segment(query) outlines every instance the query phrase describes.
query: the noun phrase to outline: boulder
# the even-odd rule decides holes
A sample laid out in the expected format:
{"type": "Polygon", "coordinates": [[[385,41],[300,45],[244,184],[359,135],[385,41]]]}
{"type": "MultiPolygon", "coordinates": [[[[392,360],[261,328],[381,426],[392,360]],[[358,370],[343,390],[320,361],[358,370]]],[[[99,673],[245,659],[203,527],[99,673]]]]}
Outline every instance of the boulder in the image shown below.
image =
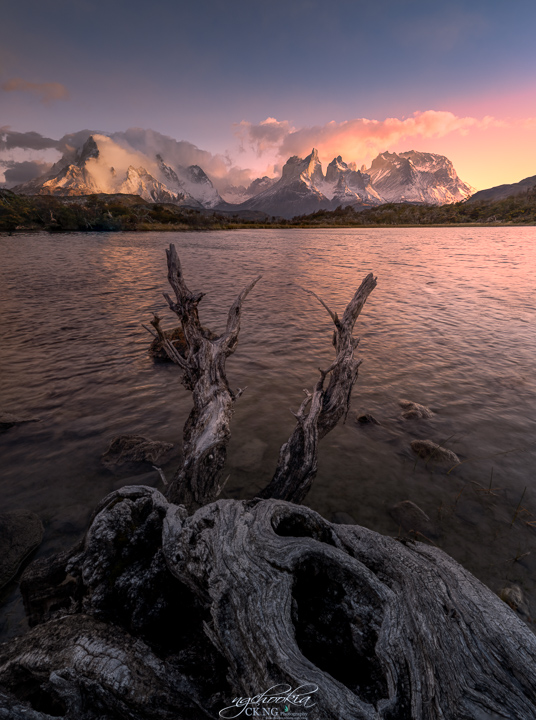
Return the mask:
{"type": "Polygon", "coordinates": [[[363,424],[368,424],[381,425],[381,424],[374,416],[369,413],[367,413],[358,416],[356,413],[356,419],[358,423],[363,424]]]}
{"type": "MultiPolygon", "coordinates": [[[[170,340],[181,355],[185,356],[187,349],[187,345],[183,330],[181,326],[179,326],[172,329],[164,331],[165,337],[170,340]]],[[[162,344],[161,338],[155,337],[150,345],[149,350],[150,355],[155,359],[164,361],[168,361],[170,360],[162,344]]]]}
{"type": "MultiPolygon", "coordinates": [[[[183,330],[181,326],[164,331],[165,337],[170,340],[181,356],[186,357],[188,346],[183,330]]],[[[153,359],[164,361],[171,361],[162,344],[161,338],[155,337],[151,343],[149,348],[149,352],[153,359]]],[[[203,333],[208,339],[213,340],[217,339],[218,335],[205,327],[200,328],[203,333]]]]}
{"type": "Polygon", "coordinates": [[[413,451],[422,458],[428,460],[432,460],[438,462],[446,462],[456,464],[460,463],[459,457],[452,451],[445,448],[430,440],[413,440],[410,445],[413,451]]]}
{"type": "Polygon", "coordinates": [[[402,417],[405,419],[429,419],[434,416],[434,412],[426,406],[404,399],[399,400],[399,405],[403,408],[402,417]]]}
{"type": "Polygon", "coordinates": [[[513,585],[511,586],[507,586],[502,589],[499,594],[500,598],[524,619],[529,619],[530,617],[528,603],[521,589],[518,585],[513,585]]]}

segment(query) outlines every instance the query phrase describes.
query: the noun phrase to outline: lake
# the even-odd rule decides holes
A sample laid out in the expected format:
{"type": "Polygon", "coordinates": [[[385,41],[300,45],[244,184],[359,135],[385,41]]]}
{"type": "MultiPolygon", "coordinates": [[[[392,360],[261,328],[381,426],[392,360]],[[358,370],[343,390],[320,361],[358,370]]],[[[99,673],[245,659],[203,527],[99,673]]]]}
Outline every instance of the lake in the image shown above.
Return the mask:
{"type": "MultiPolygon", "coordinates": [[[[41,419],[1,433],[0,512],[26,507],[41,516],[47,533],[35,557],[64,549],[81,537],[92,509],[105,494],[128,483],[150,484],[162,489],[161,481],[150,465],[110,470],[100,460],[114,436],[129,432],[176,444],[163,469],[170,476],[179,462],[182,427],[192,404],[175,365],[154,362],[147,352],[151,339],[143,327],[157,311],[167,329],[175,324],[161,293],[167,291],[165,248],[175,242],[190,289],[207,292],[199,308],[203,325],[223,331],[227,310],[240,290],[258,273],[264,276],[245,302],[238,348],[227,364],[231,387],[247,388],[236,404],[228,455],[229,480],[222,497],[250,498],[268,482],[276,466],[279,447],[289,436],[305,388],[313,389],[320,369],[332,363],[332,324],[326,310],[298,286],[314,290],[332,309],[341,313],[366,274],[372,271],[379,278],[356,326],[362,363],[348,419],[321,442],[318,476],[305,503],[328,518],[343,510],[360,524],[395,537],[401,530],[388,511],[401,500],[411,500],[424,510],[438,529],[437,543],[497,592],[507,585],[520,584],[535,617],[536,561],[536,305],[534,297],[536,266],[536,228],[446,228],[308,230],[304,229],[190,233],[120,233],[0,236],[0,292],[2,327],[0,357],[0,409],[41,419]],[[430,439],[455,451],[462,463],[455,468],[418,459],[409,446],[413,439],[430,439]],[[436,413],[430,420],[403,420],[399,400],[404,398],[428,406],[436,413]],[[361,425],[355,417],[370,412],[382,425],[361,425]]],[[[20,633],[26,628],[16,582],[0,595],[0,638],[20,633]]]]}

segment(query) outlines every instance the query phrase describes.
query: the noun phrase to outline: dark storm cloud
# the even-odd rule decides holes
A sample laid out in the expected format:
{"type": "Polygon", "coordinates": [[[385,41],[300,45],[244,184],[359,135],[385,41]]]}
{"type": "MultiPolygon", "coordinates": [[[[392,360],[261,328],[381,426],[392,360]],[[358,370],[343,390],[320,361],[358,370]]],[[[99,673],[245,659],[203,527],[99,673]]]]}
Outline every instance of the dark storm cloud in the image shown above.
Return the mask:
{"type": "Polygon", "coordinates": [[[0,161],[0,166],[4,168],[5,181],[3,185],[8,188],[31,180],[46,173],[52,167],[51,163],[36,161],[24,161],[20,162],[14,161],[0,161]]]}
{"type": "Polygon", "coordinates": [[[37,150],[42,150],[52,148],[58,149],[59,145],[59,141],[46,137],[34,131],[26,132],[19,132],[11,131],[8,126],[0,127],[0,150],[9,150],[17,148],[37,150]]]}

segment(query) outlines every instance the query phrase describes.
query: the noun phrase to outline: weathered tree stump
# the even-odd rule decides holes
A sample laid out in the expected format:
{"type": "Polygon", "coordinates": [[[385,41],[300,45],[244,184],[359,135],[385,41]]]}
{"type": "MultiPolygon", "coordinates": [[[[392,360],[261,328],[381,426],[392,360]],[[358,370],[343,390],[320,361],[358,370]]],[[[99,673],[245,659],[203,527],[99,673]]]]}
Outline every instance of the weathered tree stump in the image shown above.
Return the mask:
{"type": "Polygon", "coordinates": [[[49,561],[56,585],[44,603],[43,580],[47,573],[41,561],[39,594],[33,595],[30,567],[23,582],[27,607],[38,627],[0,650],[0,681],[20,702],[27,701],[42,712],[60,708],[64,716],[85,720],[96,712],[132,718],[215,717],[237,697],[254,697],[276,685],[316,687],[310,718],[431,718],[513,718],[527,720],[536,717],[536,637],[505,603],[438,548],[419,543],[403,543],[357,526],[331,524],[310,509],[279,500],[217,500],[189,516],[184,508],[170,503],[155,489],[135,486],[114,492],[102,502],[81,545],[63,559],[63,578],[53,561],[49,561]],[[52,596],[68,585],[69,595],[52,596]]]}

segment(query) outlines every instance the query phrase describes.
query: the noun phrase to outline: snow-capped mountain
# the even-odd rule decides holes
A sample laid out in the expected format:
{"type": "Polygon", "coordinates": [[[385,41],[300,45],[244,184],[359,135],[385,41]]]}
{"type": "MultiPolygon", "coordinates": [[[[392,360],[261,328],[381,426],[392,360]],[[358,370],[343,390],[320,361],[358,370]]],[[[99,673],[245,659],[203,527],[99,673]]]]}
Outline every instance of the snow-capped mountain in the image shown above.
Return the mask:
{"type": "Polygon", "coordinates": [[[376,204],[381,202],[381,197],[372,186],[370,175],[354,169],[345,163],[340,155],[327,166],[323,190],[325,195],[335,203],[335,207],[342,205],[376,204]]]}
{"type": "Polygon", "coordinates": [[[343,161],[340,155],[330,163],[324,176],[317,150],[313,149],[310,155],[304,159],[294,156],[289,159],[283,168],[281,178],[266,189],[242,204],[239,208],[260,210],[266,213],[290,218],[296,215],[307,214],[322,209],[334,209],[340,205],[350,205],[362,207],[381,203],[381,198],[371,185],[369,176],[353,169],[343,161]]]}
{"type": "Polygon", "coordinates": [[[15,192],[23,194],[48,194],[62,196],[83,195],[97,193],[116,193],[135,194],[150,202],[163,202],[196,208],[213,208],[222,203],[222,199],[203,170],[197,166],[171,168],[159,154],[152,158],[141,153],[126,149],[108,136],[95,134],[89,137],[73,158],[62,158],[47,174],[15,188],[15,192]]]}
{"type": "Polygon", "coordinates": [[[219,194],[206,174],[199,166],[193,165],[186,168],[179,166],[176,171],[165,163],[161,155],[157,154],[156,158],[163,181],[167,187],[187,195],[196,201],[201,207],[210,208],[214,208],[222,203],[222,198],[219,194]]]}
{"type": "Polygon", "coordinates": [[[266,213],[290,218],[296,215],[307,214],[320,209],[332,210],[339,206],[351,206],[360,209],[388,202],[401,202],[441,204],[454,202],[468,198],[474,189],[459,179],[450,161],[445,156],[410,151],[399,154],[383,152],[374,160],[368,170],[360,171],[344,162],[341,156],[336,157],[328,166],[324,176],[317,152],[314,148],[307,158],[291,157],[284,166],[281,179],[268,188],[241,204],[238,208],[259,210],[266,213]]]}
{"type": "Polygon", "coordinates": [[[269,187],[240,205],[239,209],[259,210],[272,215],[287,217],[314,212],[322,208],[330,207],[331,201],[322,192],[325,182],[321,164],[316,149],[313,149],[312,153],[304,159],[294,156],[287,161],[282,170],[282,176],[279,180],[269,187]]]}
{"type": "Polygon", "coordinates": [[[467,198],[475,191],[472,187],[460,180],[451,162],[446,157],[436,154],[413,151],[409,151],[398,154],[386,152],[380,154],[373,161],[370,168],[366,171],[372,184],[384,202],[405,202],[435,204],[443,204],[457,202],[467,198]]]}
{"type": "Polygon", "coordinates": [[[78,143],[68,147],[64,155],[45,175],[13,188],[15,192],[23,194],[48,194],[62,196],[84,195],[97,193],[138,195],[148,202],[164,202],[192,208],[205,208],[241,212],[260,211],[273,216],[292,217],[324,209],[329,210],[348,205],[361,209],[387,202],[401,202],[443,204],[465,199],[471,195],[473,189],[459,179],[450,161],[444,156],[413,151],[395,153],[383,152],[373,161],[369,169],[357,170],[354,163],[346,164],[340,155],[328,164],[325,176],[316,148],[305,159],[295,156],[288,159],[278,180],[267,177],[257,178],[247,187],[225,187],[221,196],[203,169],[197,164],[186,166],[169,164],[162,154],[153,154],[148,143],[140,151],[119,135],[111,136],[98,133],[80,133],[78,143]]]}
{"type": "Polygon", "coordinates": [[[267,189],[277,182],[277,178],[271,178],[267,176],[263,176],[252,181],[248,187],[242,186],[226,185],[220,193],[224,201],[230,204],[240,204],[244,202],[248,199],[257,195],[261,192],[267,189]]]}

